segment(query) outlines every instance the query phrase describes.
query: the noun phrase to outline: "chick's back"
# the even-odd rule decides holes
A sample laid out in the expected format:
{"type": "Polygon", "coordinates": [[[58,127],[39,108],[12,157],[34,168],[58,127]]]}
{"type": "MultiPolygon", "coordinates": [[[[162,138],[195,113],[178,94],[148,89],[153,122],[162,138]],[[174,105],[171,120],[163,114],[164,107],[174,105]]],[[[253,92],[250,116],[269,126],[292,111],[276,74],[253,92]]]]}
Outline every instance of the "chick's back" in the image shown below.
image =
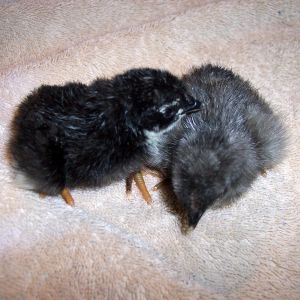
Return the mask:
{"type": "Polygon", "coordinates": [[[278,115],[274,113],[268,103],[261,97],[257,91],[249,82],[244,80],[238,75],[227,69],[209,64],[200,68],[196,68],[183,78],[186,83],[191,94],[195,97],[204,99],[203,111],[201,113],[201,118],[207,125],[228,131],[228,141],[234,133],[243,131],[251,137],[251,141],[256,151],[260,166],[262,168],[268,169],[280,162],[284,155],[284,150],[286,146],[286,132],[282,122],[278,115]]]}
{"type": "MultiPolygon", "coordinates": [[[[31,189],[49,194],[57,194],[65,187],[73,187],[79,183],[83,185],[88,182],[92,184],[99,179],[99,174],[90,174],[95,161],[104,165],[99,167],[105,172],[109,159],[96,160],[98,156],[108,157],[103,155],[110,147],[109,143],[114,144],[118,143],[118,138],[112,139],[116,130],[115,126],[118,122],[109,122],[111,113],[122,116],[121,109],[111,93],[111,86],[109,80],[102,80],[100,89],[92,89],[88,86],[80,83],[69,83],[63,86],[52,86],[44,85],[33,91],[19,106],[12,125],[13,133],[10,141],[9,148],[21,187],[31,189]],[[98,139],[106,143],[97,143],[98,139]]],[[[112,149],[111,156],[114,154],[112,149]]]]}

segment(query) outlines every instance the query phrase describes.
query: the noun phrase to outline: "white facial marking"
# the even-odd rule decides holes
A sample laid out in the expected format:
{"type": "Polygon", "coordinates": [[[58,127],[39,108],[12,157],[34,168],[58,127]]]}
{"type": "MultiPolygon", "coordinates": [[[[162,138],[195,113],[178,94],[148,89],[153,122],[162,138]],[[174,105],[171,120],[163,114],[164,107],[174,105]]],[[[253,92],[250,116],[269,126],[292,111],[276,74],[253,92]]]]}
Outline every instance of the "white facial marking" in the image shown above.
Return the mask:
{"type": "Polygon", "coordinates": [[[147,140],[146,141],[146,142],[149,155],[154,159],[155,158],[157,159],[156,163],[155,161],[151,162],[154,164],[159,163],[160,151],[162,150],[160,150],[164,144],[164,136],[168,134],[168,132],[172,130],[177,124],[180,120],[182,116],[180,116],[177,121],[173,122],[169,126],[164,129],[160,131],[155,131],[143,130],[147,140]]]}
{"type": "Polygon", "coordinates": [[[178,103],[180,99],[178,97],[177,99],[170,103],[166,104],[162,106],[161,107],[159,110],[161,113],[164,113],[166,110],[167,109],[173,106],[176,106],[178,103]]]}

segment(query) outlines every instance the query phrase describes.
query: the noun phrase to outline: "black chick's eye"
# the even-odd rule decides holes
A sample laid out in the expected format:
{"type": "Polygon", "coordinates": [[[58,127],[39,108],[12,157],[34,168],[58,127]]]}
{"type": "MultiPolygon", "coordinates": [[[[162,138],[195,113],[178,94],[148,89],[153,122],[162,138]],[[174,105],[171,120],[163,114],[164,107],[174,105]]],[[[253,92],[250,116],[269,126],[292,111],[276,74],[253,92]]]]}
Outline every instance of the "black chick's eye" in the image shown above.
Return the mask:
{"type": "Polygon", "coordinates": [[[167,108],[164,112],[164,114],[163,114],[165,118],[172,118],[174,114],[173,109],[171,108],[167,108]]]}

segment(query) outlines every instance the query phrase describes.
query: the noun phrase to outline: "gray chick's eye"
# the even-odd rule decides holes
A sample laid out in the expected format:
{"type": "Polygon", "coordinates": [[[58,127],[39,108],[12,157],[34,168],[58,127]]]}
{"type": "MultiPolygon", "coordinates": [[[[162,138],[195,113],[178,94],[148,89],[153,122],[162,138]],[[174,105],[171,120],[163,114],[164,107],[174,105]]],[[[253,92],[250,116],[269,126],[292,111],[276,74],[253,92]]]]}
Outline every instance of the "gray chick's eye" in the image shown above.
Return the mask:
{"type": "Polygon", "coordinates": [[[166,108],[164,112],[164,116],[167,118],[169,118],[173,116],[173,109],[169,107],[170,108],[166,108]]]}

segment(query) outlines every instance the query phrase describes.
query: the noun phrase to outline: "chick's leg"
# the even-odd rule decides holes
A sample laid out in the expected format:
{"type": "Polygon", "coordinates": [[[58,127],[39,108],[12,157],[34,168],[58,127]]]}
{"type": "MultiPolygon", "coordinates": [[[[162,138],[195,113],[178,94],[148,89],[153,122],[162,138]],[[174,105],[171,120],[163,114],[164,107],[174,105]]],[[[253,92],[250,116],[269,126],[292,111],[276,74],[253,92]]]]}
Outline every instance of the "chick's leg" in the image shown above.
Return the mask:
{"type": "Polygon", "coordinates": [[[70,193],[69,189],[65,188],[64,188],[61,193],[62,198],[63,198],[68,205],[73,206],[74,206],[74,200],[71,194],[70,193]]]}
{"type": "Polygon", "coordinates": [[[132,173],[126,180],[126,191],[127,195],[130,195],[132,189],[132,185],[133,181],[134,180],[143,197],[147,204],[150,204],[152,201],[151,195],[149,193],[144,181],[142,171],[138,171],[140,172],[132,173]]]}
{"type": "Polygon", "coordinates": [[[133,179],[134,174],[130,174],[128,178],[126,178],[126,193],[128,197],[130,195],[132,191],[132,187],[133,179]]]}
{"type": "Polygon", "coordinates": [[[168,182],[168,181],[161,172],[158,171],[154,169],[145,169],[141,171],[142,175],[146,175],[148,174],[157,177],[161,179],[161,181],[157,184],[150,190],[155,191],[159,190],[164,185],[168,182]]]}
{"type": "Polygon", "coordinates": [[[138,172],[133,175],[133,179],[135,182],[143,197],[147,204],[151,204],[152,200],[151,195],[150,195],[148,190],[145,184],[145,182],[143,178],[143,176],[141,172],[138,172]]]}
{"type": "Polygon", "coordinates": [[[151,204],[152,200],[151,196],[146,186],[144,181],[143,176],[148,174],[156,177],[163,178],[163,175],[158,171],[151,169],[144,169],[140,171],[132,174],[126,179],[126,193],[130,195],[132,188],[132,184],[133,180],[134,180],[143,197],[147,204],[151,204]]]}

